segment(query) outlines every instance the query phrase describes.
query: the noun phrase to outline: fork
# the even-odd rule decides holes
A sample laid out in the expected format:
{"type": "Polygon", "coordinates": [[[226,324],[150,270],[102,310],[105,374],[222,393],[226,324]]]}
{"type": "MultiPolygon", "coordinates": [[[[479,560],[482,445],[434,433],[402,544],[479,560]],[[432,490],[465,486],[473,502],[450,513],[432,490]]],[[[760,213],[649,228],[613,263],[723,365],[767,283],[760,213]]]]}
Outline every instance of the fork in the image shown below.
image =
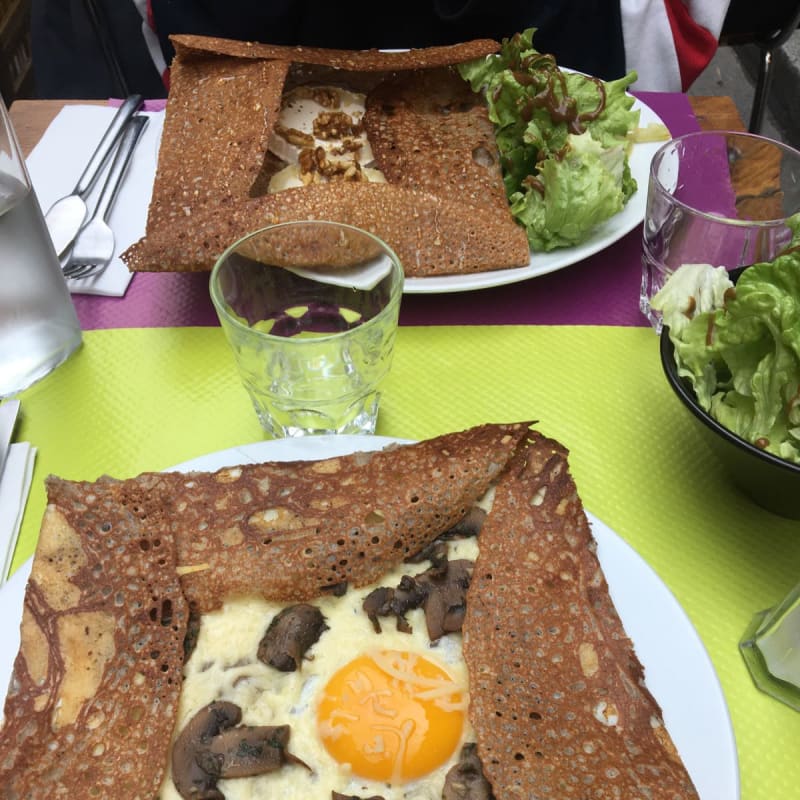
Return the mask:
{"type": "Polygon", "coordinates": [[[126,172],[131,157],[141,134],[148,121],[146,116],[136,115],[127,124],[121,138],[106,180],[99,197],[94,213],[78,233],[70,249],[62,260],[62,270],[66,278],[74,279],[85,278],[98,273],[105,269],[113,257],[115,249],[115,238],[107,220],[126,172]]]}

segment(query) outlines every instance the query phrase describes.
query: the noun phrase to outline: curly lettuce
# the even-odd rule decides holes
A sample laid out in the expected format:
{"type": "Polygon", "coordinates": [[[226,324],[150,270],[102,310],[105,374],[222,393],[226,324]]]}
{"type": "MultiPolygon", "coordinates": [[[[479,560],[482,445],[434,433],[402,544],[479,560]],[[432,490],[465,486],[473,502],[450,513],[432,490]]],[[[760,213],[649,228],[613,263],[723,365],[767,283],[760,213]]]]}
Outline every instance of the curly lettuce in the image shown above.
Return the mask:
{"type": "Polygon", "coordinates": [[[685,265],[676,271],[651,301],[651,306],[661,313],[675,347],[675,355],[680,374],[690,380],[700,405],[724,426],[746,440],[788,461],[800,464],[800,218],[800,213],[787,220],[793,234],[791,244],[773,261],[754,264],[743,271],[734,288],[724,269],[703,265],[685,265]]]}
{"type": "Polygon", "coordinates": [[[534,27],[503,41],[499,54],[459,65],[460,73],[474,91],[484,93],[495,131],[511,213],[525,227],[532,250],[547,251],[580,243],[600,224],[620,211],[637,187],[627,162],[631,136],[639,122],[639,111],[632,110],[634,100],[626,91],[636,78],[634,70],[616,81],[606,82],[576,72],[560,71],[553,56],[538,52],[533,45],[534,27]]]}

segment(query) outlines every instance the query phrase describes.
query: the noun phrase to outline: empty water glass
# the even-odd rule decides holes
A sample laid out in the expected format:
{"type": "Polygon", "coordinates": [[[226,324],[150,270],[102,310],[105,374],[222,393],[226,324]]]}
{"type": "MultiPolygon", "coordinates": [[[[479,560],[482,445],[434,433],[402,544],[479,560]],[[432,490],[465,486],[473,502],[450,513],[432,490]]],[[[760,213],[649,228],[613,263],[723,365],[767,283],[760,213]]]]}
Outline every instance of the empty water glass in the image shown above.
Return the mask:
{"type": "Polygon", "coordinates": [[[666,143],[657,151],[651,162],[646,213],[643,232],[643,268],[639,308],[657,330],[661,327],[660,314],[650,307],[650,301],[674,271],[684,264],[709,264],[733,269],[772,259],[791,242],[792,233],[785,220],[800,211],[800,153],[787,145],[753,134],[722,131],[702,131],[681,136],[666,143]]]}
{"type": "Polygon", "coordinates": [[[300,221],[271,226],[242,238],[223,253],[212,271],[210,287],[211,296],[244,383],[263,428],[274,437],[343,433],[374,433],[383,381],[391,365],[403,283],[403,270],[395,253],[374,235],[347,225],[323,221],[300,221]]]}

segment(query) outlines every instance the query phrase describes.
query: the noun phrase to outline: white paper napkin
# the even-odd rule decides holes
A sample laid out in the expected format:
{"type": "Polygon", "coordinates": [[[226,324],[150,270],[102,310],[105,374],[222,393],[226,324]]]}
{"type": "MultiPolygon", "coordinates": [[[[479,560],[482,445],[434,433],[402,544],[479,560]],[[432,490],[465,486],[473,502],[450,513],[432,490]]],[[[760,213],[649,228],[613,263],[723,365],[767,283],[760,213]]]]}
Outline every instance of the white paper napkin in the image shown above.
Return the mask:
{"type": "Polygon", "coordinates": [[[0,562],[1,566],[0,577],[0,585],[7,581],[30,488],[37,449],[27,442],[20,442],[10,446],[0,480],[0,562]]]}
{"type": "MultiPolygon", "coordinates": [[[[163,122],[164,112],[144,112],[150,119],[137,145],[108,221],[115,235],[115,256],[103,272],[80,280],[67,280],[72,293],[123,297],[133,276],[119,257],[120,253],[144,235],[147,212],[157,165],[157,156],[163,122]]],[[[44,213],[55,201],[72,192],[74,187],[117,109],[109,106],[71,105],[61,110],[27,159],[28,171],[44,213]]],[[[104,183],[110,159],[87,200],[90,215],[104,183]]]]}

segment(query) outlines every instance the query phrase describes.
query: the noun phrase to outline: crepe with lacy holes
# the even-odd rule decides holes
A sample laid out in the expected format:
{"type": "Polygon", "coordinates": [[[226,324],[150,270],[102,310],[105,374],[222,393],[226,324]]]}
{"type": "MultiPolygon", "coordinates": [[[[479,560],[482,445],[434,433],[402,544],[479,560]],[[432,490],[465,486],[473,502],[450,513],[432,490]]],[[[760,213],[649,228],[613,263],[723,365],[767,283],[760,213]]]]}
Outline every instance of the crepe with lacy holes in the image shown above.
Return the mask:
{"type": "Polygon", "coordinates": [[[0,733],[0,784],[8,800],[68,796],[123,798],[153,798],[162,783],[179,702],[189,600],[199,612],[219,607],[225,598],[246,593],[280,600],[315,597],[337,582],[361,585],[374,581],[462,518],[527,439],[529,423],[489,424],[415,444],[318,461],[268,463],[223,469],[215,473],[147,473],[121,482],[106,477],[90,484],[48,478],[48,503],[25,596],[20,645],[4,710],[4,725],[0,733]]]}
{"type": "Polygon", "coordinates": [[[214,473],[175,476],[173,485],[179,570],[185,596],[201,613],[220,607],[226,597],[253,593],[275,601],[305,601],[346,583],[358,587],[372,583],[462,519],[477,499],[484,494],[527,438],[530,429],[526,422],[512,425],[489,424],[409,445],[312,462],[294,462],[234,467],[214,473]]]}
{"type": "Polygon", "coordinates": [[[156,179],[148,219],[148,227],[159,224],[171,210],[177,213],[175,219],[190,220],[191,214],[210,204],[218,211],[237,199],[247,196],[260,171],[271,128],[279,115],[281,90],[289,65],[279,61],[254,61],[230,58],[215,58],[206,56],[184,62],[176,61],[172,69],[172,80],[186,91],[174,93],[170,98],[170,111],[165,116],[156,179]]]}
{"type": "Polygon", "coordinates": [[[530,254],[525,230],[513,220],[503,189],[499,159],[486,107],[450,67],[497,51],[499,45],[490,39],[402,52],[324,50],[320,48],[284,47],[195,36],[174,36],[176,51],[156,174],[144,237],[125,251],[123,259],[132,271],[208,271],[225,248],[246,234],[266,225],[301,219],[327,219],[359,226],[382,238],[397,254],[408,277],[461,274],[528,265],[530,254]],[[372,184],[348,181],[302,186],[266,195],[269,177],[283,164],[266,150],[279,113],[282,93],[300,84],[320,85],[326,82],[378,95],[370,116],[381,145],[376,152],[376,168],[386,171],[388,183],[372,184]],[[393,120],[392,97],[405,112],[393,120]]]}
{"type": "Polygon", "coordinates": [[[494,134],[494,127],[487,115],[484,102],[455,71],[448,69],[429,69],[401,73],[383,82],[368,95],[364,124],[376,160],[389,183],[449,197],[478,206],[491,205],[499,211],[508,214],[508,201],[499,164],[500,158],[494,134]],[[437,154],[435,159],[420,158],[420,151],[437,154]]]}
{"type": "Polygon", "coordinates": [[[156,485],[105,481],[79,484],[51,478],[48,482],[48,504],[24,601],[20,649],[16,658],[0,736],[0,781],[4,798],[102,797],[153,798],[161,785],[179,699],[187,611],[175,570],[174,545],[164,513],[169,504],[156,485]]]}
{"type": "Polygon", "coordinates": [[[283,462],[232,467],[212,473],[150,473],[128,480],[78,484],[50,479],[49,500],[25,600],[21,644],[0,734],[0,777],[6,798],[88,797],[97,786],[106,797],[156,798],[167,761],[180,688],[187,599],[200,611],[217,608],[230,595],[257,594],[280,601],[306,600],[345,582],[358,586],[373,582],[457,522],[489,486],[495,486],[494,500],[479,535],[479,553],[467,593],[463,651],[470,681],[470,717],[484,771],[498,798],[654,797],[693,800],[698,797],[662,722],[659,707],[645,686],[643,671],[611,600],[563,447],[531,430],[528,423],[488,424],[411,445],[317,461],[283,462]]]}
{"type": "Polygon", "coordinates": [[[645,686],[643,670],[611,599],[596,553],[596,546],[569,470],[565,448],[538,435],[533,444],[510,464],[497,488],[493,506],[480,533],[480,548],[468,594],[464,627],[464,655],[470,677],[470,718],[477,737],[479,757],[498,797],[551,798],[662,798],[692,800],[698,796],[663,723],[659,707],[645,686]]]}

